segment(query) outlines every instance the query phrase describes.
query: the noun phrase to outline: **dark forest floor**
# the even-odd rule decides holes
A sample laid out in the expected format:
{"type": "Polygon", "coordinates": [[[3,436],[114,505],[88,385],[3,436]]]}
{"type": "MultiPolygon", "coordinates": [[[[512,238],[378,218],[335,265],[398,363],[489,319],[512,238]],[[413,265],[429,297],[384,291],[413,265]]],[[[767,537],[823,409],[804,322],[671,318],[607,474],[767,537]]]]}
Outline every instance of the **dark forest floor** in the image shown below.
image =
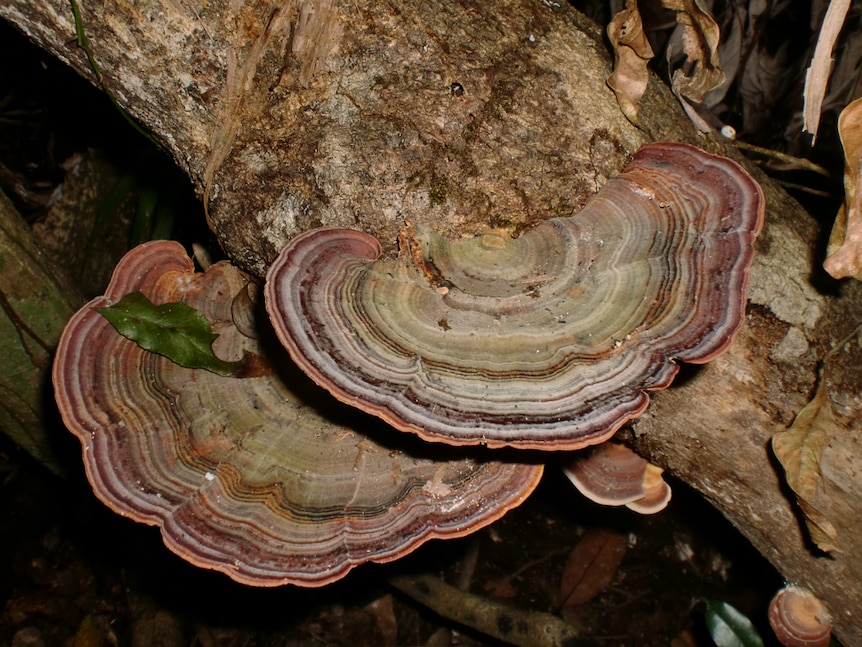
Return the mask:
{"type": "Polygon", "coordinates": [[[557,613],[584,626],[586,637],[599,645],[711,645],[703,624],[703,599],[726,600],[751,617],[767,638],[770,632],[765,622],[768,600],[781,583],[780,577],[719,514],[696,494],[677,483],[671,507],[656,516],[641,517],[625,509],[605,509],[581,499],[561,474],[549,470],[539,490],[521,507],[471,538],[428,544],[398,564],[360,567],[339,583],[320,589],[255,589],[236,584],[223,575],[190,566],[166,550],[156,529],[135,524],[112,513],[94,498],[81,472],[62,480],[5,452],[0,492],[0,646],[199,645],[207,647],[317,645],[356,647],[363,645],[483,645],[495,643],[435,616],[386,585],[387,574],[430,570],[455,586],[466,584],[470,591],[526,609],[557,613]],[[610,584],[590,602],[560,611],[560,581],[570,553],[588,534],[624,538],[625,553],[618,567],[597,565],[587,578],[611,577],[610,584]]]}

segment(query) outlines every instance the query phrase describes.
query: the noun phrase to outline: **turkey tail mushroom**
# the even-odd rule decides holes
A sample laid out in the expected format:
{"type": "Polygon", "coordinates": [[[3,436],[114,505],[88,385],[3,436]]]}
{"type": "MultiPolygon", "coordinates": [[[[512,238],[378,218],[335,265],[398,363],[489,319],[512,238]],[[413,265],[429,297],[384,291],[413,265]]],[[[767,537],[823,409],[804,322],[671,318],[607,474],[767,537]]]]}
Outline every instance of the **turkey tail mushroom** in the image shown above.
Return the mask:
{"type": "Polygon", "coordinates": [[[753,242],[762,225],[764,202],[759,185],[736,163],[681,143],[649,144],[575,216],[545,221],[516,238],[497,230],[451,243],[428,229],[408,229],[401,235],[402,252],[396,260],[382,260],[379,241],[364,233],[345,229],[316,229],[292,239],[269,270],[265,290],[267,308],[279,338],[303,371],[342,401],[377,416],[401,430],[447,444],[550,450],[572,450],[606,441],[623,424],[641,414],[648,405],[648,392],[668,387],[679,368],[678,361],[704,363],[726,350],[743,322],[753,242]]]}
{"type": "Polygon", "coordinates": [[[769,607],[769,622],[779,641],[785,647],[826,647],[830,644],[832,628],[831,619],[820,601],[808,591],[798,586],[787,586],[779,591],[772,600],[769,607]]]}
{"type": "Polygon", "coordinates": [[[486,452],[455,456],[439,447],[401,449],[384,427],[362,420],[364,434],[336,421],[356,420],[354,410],[341,411],[324,391],[320,401],[306,400],[317,390],[288,361],[278,343],[271,350],[260,341],[266,331],[255,327],[247,276],[228,263],[219,263],[198,274],[180,244],[160,241],[141,245],[122,258],[104,295],[90,302],[70,320],[61,338],[52,374],[59,409],[68,428],[81,442],[87,476],[96,495],[115,512],[139,522],[159,526],[168,548],[195,565],[223,572],[238,582],[257,586],[296,585],[320,586],[341,578],[359,563],[392,561],[411,552],[429,539],[463,536],[494,521],[528,497],[541,476],[542,466],[490,460],[486,452]],[[213,348],[221,358],[239,359],[245,352],[280,355],[281,373],[240,379],[181,366],[122,337],[94,308],[107,307],[132,291],[140,291],[153,303],[184,302],[204,314],[218,335],[213,348]]]}
{"type": "Polygon", "coordinates": [[[596,503],[609,506],[625,506],[641,514],[652,514],[664,510],[671,498],[671,490],[662,477],[662,469],[648,462],[626,446],[615,442],[607,442],[597,446],[578,451],[564,466],[564,472],[569,479],[584,496],[596,503]]]}

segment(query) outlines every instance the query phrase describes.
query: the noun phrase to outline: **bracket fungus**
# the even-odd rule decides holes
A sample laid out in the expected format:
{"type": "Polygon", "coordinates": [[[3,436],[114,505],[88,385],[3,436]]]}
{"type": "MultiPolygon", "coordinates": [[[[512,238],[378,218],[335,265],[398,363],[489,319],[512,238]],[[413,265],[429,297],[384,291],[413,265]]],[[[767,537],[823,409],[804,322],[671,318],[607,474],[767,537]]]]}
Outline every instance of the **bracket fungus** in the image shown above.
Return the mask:
{"type": "Polygon", "coordinates": [[[489,523],[523,501],[539,481],[542,466],[485,460],[485,452],[452,458],[452,452],[428,446],[409,452],[379,442],[389,430],[372,418],[360,419],[367,428],[360,434],[336,422],[330,396],[317,389],[299,373],[268,374],[241,379],[183,367],[124,338],[94,308],[112,305],[128,292],[139,291],[155,303],[183,302],[204,313],[218,335],[213,348],[219,357],[235,361],[246,353],[265,354],[265,345],[252,334],[248,278],[233,266],[221,262],[198,274],[180,245],[155,241],[135,248],[120,261],[105,295],[90,302],[70,320],[61,338],[53,371],[57,402],[65,423],[81,442],[87,475],[96,495],[113,510],[140,522],[160,526],[167,547],[195,565],[220,570],[239,582],[263,587],[289,583],[315,587],[337,580],[360,562],[387,562],[409,553],[428,539],[463,536],[489,523]],[[329,419],[307,404],[303,394],[310,389],[329,401],[329,419]]]}
{"type": "Polygon", "coordinates": [[[819,599],[807,590],[797,586],[789,585],[777,592],[770,603],[768,612],[769,622],[779,642],[786,647],[827,647],[831,643],[832,623],[830,616],[819,599]]]}
{"type": "Polygon", "coordinates": [[[549,219],[517,237],[499,231],[451,242],[429,230],[409,227],[402,233],[398,259],[382,260],[378,240],[357,230],[322,228],[293,238],[267,273],[266,304],[278,335],[300,368],[341,400],[427,440],[457,445],[477,444],[547,450],[576,449],[606,441],[621,425],[645,411],[649,391],[667,388],[678,370],[678,361],[705,363],[726,350],[742,323],[753,243],[762,223],[764,206],[761,188],[738,164],[685,144],[660,143],[644,146],[620,175],[609,181],[582,211],[571,217],[549,219]]]}
{"type": "Polygon", "coordinates": [[[564,473],[580,492],[595,503],[610,506],[624,506],[641,514],[651,514],[659,512],[667,506],[671,497],[671,490],[662,477],[662,469],[650,463],[625,445],[614,442],[608,442],[576,452],[564,466],[564,473]]]}

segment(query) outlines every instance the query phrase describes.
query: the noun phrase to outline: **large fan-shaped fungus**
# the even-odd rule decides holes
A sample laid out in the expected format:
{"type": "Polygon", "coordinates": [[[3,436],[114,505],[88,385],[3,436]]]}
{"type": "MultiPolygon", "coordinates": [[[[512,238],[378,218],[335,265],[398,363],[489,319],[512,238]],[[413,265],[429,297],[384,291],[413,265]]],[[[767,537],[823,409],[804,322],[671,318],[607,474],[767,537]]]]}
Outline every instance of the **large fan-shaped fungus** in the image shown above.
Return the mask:
{"type": "MultiPolygon", "coordinates": [[[[182,367],[125,339],[93,308],[111,305],[128,292],[141,291],[155,303],[182,301],[201,311],[214,325],[216,353],[223,359],[236,360],[246,351],[263,353],[261,342],[247,336],[250,303],[246,276],[223,262],[198,275],[179,244],[158,241],[133,249],[119,264],[104,297],[93,300],[73,317],[60,340],[53,375],[58,404],[68,428],[81,440],[87,475],[97,495],[111,508],[138,521],[161,526],[165,542],[173,551],[196,565],[220,570],[242,583],[266,586],[287,583],[316,586],[336,580],[360,562],[396,560],[430,538],[462,536],[494,520],[526,498],[539,479],[542,467],[462,458],[452,461],[438,451],[425,459],[385,445],[319,415],[276,375],[239,379],[182,367]]],[[[293,379],[300,388],[305,377],[297,372],[293,379]]],[[[368,432],[374,434],[374,419],[368,419],[368,432]]]]}
{"type": "Polygon", "coordinates": [[[268,272],[267,307],[279,336],[300,368],[341,400],[383,418],[397,428],[455,445],[481,444],[541,449],[575,449],[606,440],[626,421],[644,412],[650,391],[667,387],[678,370],[677,361],[704,363],[724,351],[742,324],[753,241],[761,226],[764,206],[760,187],[738,164],[682,144],[645,145],[618,177],[609,181],[576,217],[550,219],[516,238],[498,232],[449,243],[429,230],[406,231],[401,240],[401,255],[393,261],[378,260],[381,248],[376,239],[355,230],[318,229],[294,238],[268,272]]]}

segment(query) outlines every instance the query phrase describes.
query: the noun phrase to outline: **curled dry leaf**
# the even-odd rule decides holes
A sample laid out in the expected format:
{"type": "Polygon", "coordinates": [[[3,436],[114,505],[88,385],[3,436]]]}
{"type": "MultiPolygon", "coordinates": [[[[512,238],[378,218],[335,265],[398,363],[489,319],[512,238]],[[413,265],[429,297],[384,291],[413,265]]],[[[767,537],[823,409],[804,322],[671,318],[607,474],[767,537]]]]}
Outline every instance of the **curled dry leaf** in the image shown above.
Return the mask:
{"type": "Polygon", "coordinates": [[[595,529],[587,532],[570,554],[563,571],[561,582],[561,608],[574,607],[585,603],[597,596],[611,583],[627,550],[628,540],[625,534],[603,529],[595,529]]]}
{"type": "Polygon", "coordinates": [[[796,495],[798,504],[805,518],[811,538],[820,549],[829,552],[837,549],[837,531],[827,515],[817,503],[820,493],[822,478],[820,468],[822,453],[835,433],[837,426],[825,385],[825,380],[821,379],[814,397],[802,410],[788,429],[773,436],[772,444],[773,451],[785,470],[785,479],[796,495]]]}
{"type": "Polygon", "coordinates": [[[697,112],[692,104],[702,104],[707,93],[721,86],[725,79],[721,66],[718,50],[720,36],[719,27],[708,11],[703,8],[698,0],[662,0],[662,4],[669,9],[676,11],[677,23],[682,26],[682,33],[670,41],[666,52],[672,89],[695,126],[702,132],[709,132],[712,128],[697,112]],[[681,65],[674,69],[674,61],[681,52],[685,58],[684,65],[692,71],[688,75],[681,65]]]}
{"type": "Polygon", "coordinates": [[[648,62],[654,55],[645,33],[636,0],[627,0],[625,8],[614,16],[607,28],[607,34],[613,49],[615,58],[613,71],[607,81],[609,87],[615,92],[618,103],[622,112],[632,123],[637,124],[638,103],[646,89],[649,77],[648,62]]]}
{"type": "MultiPolygon", "coordinates": [[[[663,6],[676,12],[676,19],[682,29],[671,41],[666,51],[672,89],[698,131],[708,132],[712,128],[698,113],[692,105],[703,103],[706,94],[722,85],[725,79],[719,60],[719,27],[709,12],[702,8],[697,0],[662,0],[663,6]],[[675,70],[674,65],[678,60],[682,61],[675,70]],[[693,73],[687,74],[682,65],[693,73]]],[[[614,69],[607,82],[616,95],[621,111],[632,123],[637,124],[637,105],[646,88],[649,75],[647,64],[654,54],[645,34],[641,17],[636,0],[627,0],[625,8],[616,14],[606,29],[615,55],[614,69]]]]}
{"type": "Polygon", "coordinates": [[[803,130],[812,134],[812,143],[817,134],[823,102],[825,96],[833,62],[832,55],[833,49],[845,20],[851,4],[850,0],[830,0],[818,37],[811,63],[806,72],[804,91],[803,130]]]}
{"type": "Polygon", "coordinates": [[[66,425],[81,441],[86,472],[96,495],[112,509],[139,522],[160,526],[167,547],[195,565],[221,571],[240,582],[261,587],[292,583],[317,587],[338,579],[359,563],[392,561],[430,539],[462,536],[483,527],[523,501],[539,480],[541,466],[498,462],[481,453],[454,456],[441,447],[411,446],[382,444],[388,431],[364,420],[362,435],[345,424],[353,421],[330,400],[314,400],[322,395],[287,360],[278,344],[265,345],[267,329],[260,320],[253,327],[254,305],[247,276],[235,267],[221,262],[198,274],[180,244],[158,241],[134,248],[118,265],[105,295],[90,302],[70,319],[60,341],[52,374],[58,405],[66,425]],[[280,372],[242,379],[184,367],[121,336],[94,308],[109,306],[135,290],[157,304],[183,302],[204,314],[216,335],[213,351],[229,362],[249,353],[276,359],[280,372]],[[325,417],[314,404],[327,407],[325,417]]]}
{"type": "Polygon", "coordinates": [[[862,192],[856,191],[862,178],[862,99],[857,99],[843,110],[838,121],[839,134],[844,148],[845,160],[844,182],[845,190],[845,201],[839,210],[830,238],[827,250],[827,258],[823,265],[825,270],[835,278],[851,277],[862,280],[862,192]]]}

